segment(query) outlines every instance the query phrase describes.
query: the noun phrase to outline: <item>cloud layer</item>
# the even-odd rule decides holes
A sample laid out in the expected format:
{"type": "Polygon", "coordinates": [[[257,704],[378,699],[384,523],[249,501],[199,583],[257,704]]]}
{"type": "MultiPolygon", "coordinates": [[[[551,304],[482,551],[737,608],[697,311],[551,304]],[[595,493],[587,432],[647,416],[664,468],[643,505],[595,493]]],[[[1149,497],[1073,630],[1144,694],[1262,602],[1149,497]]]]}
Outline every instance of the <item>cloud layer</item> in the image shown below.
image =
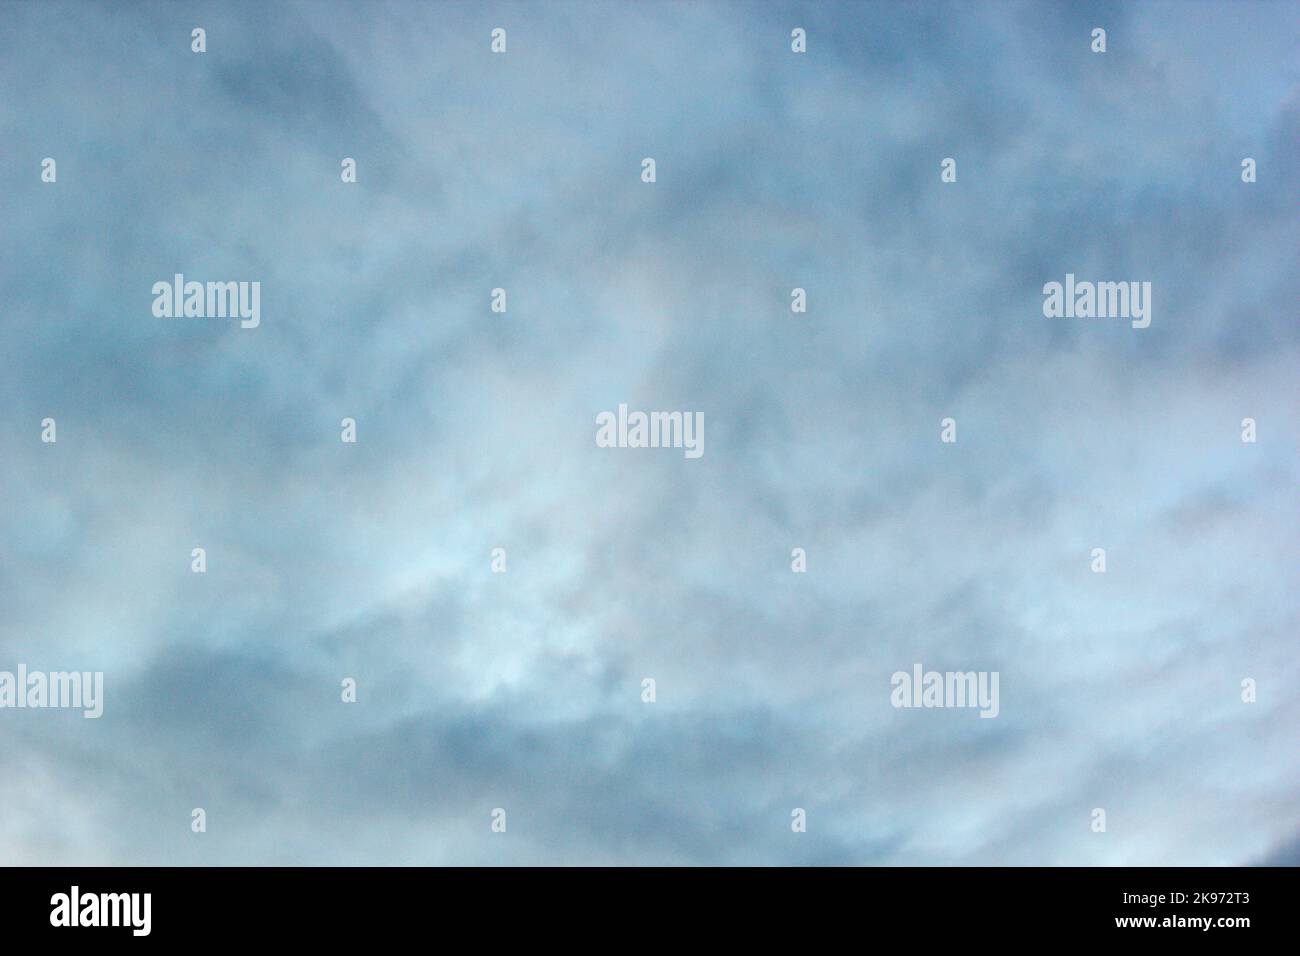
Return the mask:
{"type": "Polygon", "coordinates": [[[106,714],[0,710],[0,861],[22,864],[1227,864],[1293,860],[1300,823],[1296,382],[1300,364],[1296,29],[1287,4],[879,4],[153,4],[126,8],[5,2],[0,10],[0,277],[5,373],[0,379],[0,669],[104,670],[106,714]],[[262,281],[262,323],[152,318],[151,283],[174,275],[262,281]],[[1001,672],[1001,716],[891,708],[890,674],[925,667],[1001,672]],[[706,455],[596,448],[595,414],[618,406],[703,411],[706,455]],[[1153,324],[1043,318],[1041,286],[1065,276],[1153,282],[1153,324]],[[488,310],[491,288],[508,289],[508,314],[488,310]],[[1092,26],[1108,29],[1106,54],[1088,51],[1092,26]],[[508,809],[508,833],[489,832],[491,808],[508,809]],[[495,26],[508,29],[508,54],[488,52],[495,26]],[[808,290],[808,314],[790,313],[791,288],[808,290]],[[191,548],[207,548],[208,573],[190,573],[191,548]],[[342,157],[357,158],[358,183],[340,183],[342,157]],[[808,30],[808,53],[790,53],[792,27],[808,30]],[[342,417],[357,419],[358,443],[339,442],[342,417]],[[58,444],[38,441],[44,417],[58,420],[58,444]],[[940,444],[939,420],[952,416],[959,442],[940,444]],[[1242,157],[1258,160],[1258,183],[1240,182],[1242,157]],[[490,573],[492,548],[508,550],[508,573],[490,573]],[[808,833],[791,833],[791,808],[807,809],[808,833]],[[958,182],[939,183],[945,156],[958,159],[958,182]],[[790,573],[793,547],[807,549],[808,573],[790,573]],[[1090,573],[1092,548],[1107,549],[1107,574],[1090,573]],[[206,28],[208,53],[190,52],[192,27],[206,28]],[[1240,442],[1242,418],[1257,419],[1259,442],[1240,442]],[[340,702],[342,678],[357,679],[359,702],[340,702]],[[206,808],[208,832],[190,832],[191,808],[206,808]],[[58,160],[58,183],[39,181],[45,156],[58,160]],[[657,159],[657,183],[639,181],[644,156],[657,159]],[[1090,832],[1092,808],[1107,809],[1107,833],[1090,832]],[[657,703],[641,703],[642,678],[657,680],[657,703]]]}

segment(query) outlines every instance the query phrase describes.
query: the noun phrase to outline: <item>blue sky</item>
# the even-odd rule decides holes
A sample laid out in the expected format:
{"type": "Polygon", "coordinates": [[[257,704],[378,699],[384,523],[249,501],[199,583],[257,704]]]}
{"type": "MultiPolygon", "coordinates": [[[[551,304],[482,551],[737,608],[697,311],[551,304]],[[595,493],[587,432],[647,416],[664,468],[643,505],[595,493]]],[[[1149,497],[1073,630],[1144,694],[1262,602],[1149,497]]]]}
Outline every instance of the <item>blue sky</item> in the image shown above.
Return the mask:
{"type": "Polygon", "coordinates": [[[0,861],[24,864],[1232,864],[1295,859],[1300,822],[1296,384],[1300,347],[1296,166],[1300,107],[1293,4],[635,4],[29,4],[0,2],[0,249],[4,374],[0,379],[0,669],[103,670],[106,713],[0,710],[0,861]],[[1001,673],[1001,714],[891,709],[890,675],[913,666],[1001,673]],[[618,406],[704,412],[706,454],[595,447],[595,415],[618,406]],[[262,323],[152,317],[151,285],[178,272],[195,279],[261,281],[262,323]],[[1153,324],[1043,317],[1041,288],[1065,277],[1153,282],[1153,324]],[[190,573],[191,548],[207,548],[208,573],[190,573]],[[508,289],[508,314],[489,311],[492,288],[508,289]],[[508,53],[489,53],[492,28],[508,30],[508,53]],[[791,288],[807,289],[808,313],[790,313],[791,288]],[[339,442],[341,418],[356,418],[358,443],[339,442]],[[792,28],[808,30],[808,53],[790,53],[792,28]],[[507,833],[489,831],[491,808],[508,810],[507,833]],[[807,549],[808,573],[790,573],[793,547],[807,549]],[[341,158],[357,159],[358,182],[340,182],[341,158]],[[1092,548],[1107,549],[1107,574],[1089,571],[1092,548]],[[57,159],[58,183],[40,182],[42,158],[57,159]],[[807,809],[808,832],[791,833],[791,808],[807,809]],[[951,416],[959,441],[940,444],[939,420],[951,416]],[[1088,50],[1094,26],[1107,29],[1107,53],[1088,50]],[[342,678],[358,681],[358,703],[340,702],[342,678]],[[58,443],[40,443],[44,417],[57,419],[58,443]],[[508,550],[508,573],[490,572],[494,547],[508,550]],[[191,833],[191,808],[207,810],[208,832],[191,833]],[[1240,442],[1242,418],[1258,421],[1258,442],[1240,442]],[[190,52],[193,27],[207,30],[207,53],[190,52]],[[1258,161],[1258,182],[1240,181],[1245,156],[1258,161]],[[657,680],[656,703],[641,703],[642,678],[657,680]],[[1241,679],[1257,680],[1258,701],[1242,703],[1241,679]]]}

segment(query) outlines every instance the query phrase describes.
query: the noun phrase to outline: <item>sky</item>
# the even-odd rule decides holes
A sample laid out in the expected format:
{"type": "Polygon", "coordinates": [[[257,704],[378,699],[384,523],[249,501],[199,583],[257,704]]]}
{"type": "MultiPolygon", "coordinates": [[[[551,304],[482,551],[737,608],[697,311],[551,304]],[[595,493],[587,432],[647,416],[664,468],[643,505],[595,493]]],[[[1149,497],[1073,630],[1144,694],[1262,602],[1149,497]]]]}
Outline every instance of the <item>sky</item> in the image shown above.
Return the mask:
{"type": "Polygon", "coordinates": [[[0,670],[102,671],[104,716],[63,709],[0,709],[0,863],[27,865],[1226,865],[1300,862],[1300,507],[1298,469],[1300,25],[1292,3],[273,3],[0,3],[0,670]],[[1152,282],[1151,323],[1044,316],[1043,285],[1066,278],[1152,282]],[[597,447],[596,416],[619,406],[703,414],[705,451],[597,447]],[[891,706],[891,674],[928,669],[1000,674],[1000,713],[891,706]],[[152,284],[187,279],[261,282],[261,322],[154,316],[152,284]],[[507,312],[491,311],[491,289],[507,289],[507,312]]]}

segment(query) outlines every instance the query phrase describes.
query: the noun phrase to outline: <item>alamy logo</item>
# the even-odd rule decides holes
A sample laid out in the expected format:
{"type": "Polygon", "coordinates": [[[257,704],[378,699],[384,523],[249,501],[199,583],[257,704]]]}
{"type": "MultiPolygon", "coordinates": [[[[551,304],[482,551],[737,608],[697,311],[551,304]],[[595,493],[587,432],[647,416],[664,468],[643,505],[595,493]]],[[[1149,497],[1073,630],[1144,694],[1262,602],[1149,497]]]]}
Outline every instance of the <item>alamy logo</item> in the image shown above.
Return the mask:
{"type": "Polygon", "coordinates": [[[247,329],[260,326],[260,281],[185,282],[183,274],[175,274],[172,283],[163,280],[153,283],[152,293],[155,297],[152,309],[154,317],[167,318],[180,317],[241,318],[241,327],[247,329]]]}
{"type": "Polygon", "coordinates": [[[891,705],[896,708],[942,708],[979,707],[981,718],[995,718],[999,712],[999,672],[923,672],[922,664],[915,663],[911,674],[899,670],[891,676],[891,705]]]}
{"type": "Polygon", "coordinates": [[[597,434],[595,438],[597,447],[640,448],[684,448],[686,459],[700,458],[704,452],[703,427],[703,412],[628,412],[627,404],[619,404],[617,414],[606,411],[596,415],[597,434]]]}
{"type": "Polygon", "coordinates": [[[58,893],[51,897],[50,924],[55,927],[130,927],[136,937],[149,936],[151,929],[151,893],[117,893],[81,894],[78,886],[73,885],[69,893],[58,893]]]}
{"type": "Polygon", "coordinates": [[[84,709],[83,717],[87,719],[99,718],[103,712],[103,672],[52,672],[28,671],[26,665],[20,663],[16,674],[0,670],[0,708],[61,708],[84,709]]]}
{"type": "Polygon", "coordinates": [[[1043,285],[1043,313],[1045,317],[1092,318],[1132,318],[1131,327],[1143,329],[1150,325],[1152,285],[1150,281],[1093,282],[1085,281],[1076,283],[1074,273],[1067,273],[1064,284],[1053,281],[1043,285]]]}

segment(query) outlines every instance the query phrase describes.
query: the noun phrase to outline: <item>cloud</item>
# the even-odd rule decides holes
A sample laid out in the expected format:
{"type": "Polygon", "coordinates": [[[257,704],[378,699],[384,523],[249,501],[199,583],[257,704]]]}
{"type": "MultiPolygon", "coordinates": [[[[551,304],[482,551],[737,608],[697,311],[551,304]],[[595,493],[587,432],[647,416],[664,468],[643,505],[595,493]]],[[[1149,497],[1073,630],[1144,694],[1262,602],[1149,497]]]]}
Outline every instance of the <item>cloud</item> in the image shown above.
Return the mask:
{"type": "Polygon", "coordinates": [[[0,667],[104,670],[107,708],[98,722],[55,711],[2,711],[0,857],[20,863],[1227,864],[1284,858],[1300,807],[1294,756],[1296,587],[1296,224],[1286,190],[1299,116],[1284,5],[824,5],[798,12],[748,5],[298,5],[144,6],[114,13],[58,3],[10,6],[0,82],[13,93],[0,116],[0,274],[8,374],[1,376],[0,667]],[[1001,672],[1001,716],[890,708],[889,675],[913,665],[1001,672]],[[263,324],[152,318],[149,287],[174,275],[262,281],[263,324]],[[704,412],[705,457],[595,447],[595,414],[619,405],[704,412]],[[1043,318],[1041,287],[1065,276],[1154,282],[1153,325],[1043,318]],[[809,29],[809,53],[788,53],[792,25],[809,29]],[[1096,22],[1110,31],[1104,58],[1086,46],[1096,22]],[[509,29],[507,55],[488,53],[489,29],[509,29]],[[1243,155],[1259,159],[1259,183],[1239,182],[1243,155]],[[188,50],[195,22],[208,29],[208,54],[188,50]],[[59,160],[58,184],[38,182],[45,155],[59,160]],[[938,182],[942,157],[958,159],[958,183],[938,182]],[[38,442],[43,417],[58,419],[58,444],[38,442]],[[357,184],[338,181],[343,156],[358,159],[357,184]],[[358,444],[338,441],[341,418],[357,419],[358,444]],[[791,548],[807,549],[809,573],[790,573],[791,548]],[[1239,441],[1241,418],[1258,420],[1259,443],[1239,441]],[[1089,572],[1091,548],[1107,548],[1107,574],[1089,572]],[[505,316],[488,310],[492,288],[509,290],[505,316]],[[208,573],[190,573],[191,548],[207,549],[208,573]],[[946,416],[958,420],[957,445],[937,440],[946,416]],[[1092,808],[1108,809],[1108,833],[1089,831],[1092,808]],[[790,312],[791,288],[807,289],[809,312],[790,312]],[[654,186],[639,182],[642,157],[659,162],[654,186]],[[490,573],[492,548],[508,550],[508,573],[490,573]],[[496,806],[509,811],[507,835],[488,829],[496,806]],[[792,808],[808,810],[808,833],[790,832],[792,808]],[[340,702],[342,678],[357,679],[358,703],[340,702]],[[208,833],[189,832],[196,806],[208,811],[208,833]],[[657,703],[640,702],[642,678],[657,680],[657,703]]]}

